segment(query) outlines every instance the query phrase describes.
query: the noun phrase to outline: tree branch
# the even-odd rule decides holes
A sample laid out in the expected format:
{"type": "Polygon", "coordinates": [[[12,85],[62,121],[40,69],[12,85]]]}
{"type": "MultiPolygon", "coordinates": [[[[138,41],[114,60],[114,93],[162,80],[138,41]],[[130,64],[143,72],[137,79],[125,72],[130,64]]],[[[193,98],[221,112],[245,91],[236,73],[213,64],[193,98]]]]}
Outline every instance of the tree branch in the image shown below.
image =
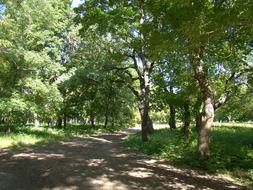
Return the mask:
{"type": "Polygon", "coordinates": [[[139,92],[133,88],[135,87],[131,86],[133,85],[129,83],[128,82],[123,80],[118,79],[116,80],[110,80],[111,82],[120,83],[124,85],[129,88],[136,97],[139,98],[140,96],[139,92]]]}
{"type": "Polygon", "coordinates": [[[150,74],[152,72],[155,64],[155,62],[151,62],[151,64],[149,70],[150,74]]]}
{"type": "Polygon", "coordinates": [[[140,78],[141,80],[142,76],[140,69],[139,69],[136,57],[136,54],[134,50],[133,55],[129,56],[133,59],[134,65],[134,69],[135,69],[137,73],[139,78],[140,78]]]}
{"type": "Polygon", "coordinates": [[[135,67],[134,66],[122,67],[115,67],[117,66],[113,67],[114,66],[110,67],[103,67],[102,70],[105,71],[117,70],[120,71],[118,70],[123,70],[132,69],[130,68],[135,69],[135,67]]]}
{"type": "Polygon", "coordinates": [[[234,80],[238,78],[244,73],[240,73],[236,75],[236,73],[234,72],[232,72],[231,76],[226,80],[225,85],[224,91],[222,95],[220,97],[216,103],[215,101],[214,108],[215,110],[219,108],[225,104],[232,96],[238,89],[237,86],[230,87],[230,88],[229,90],[229,85],[232,81],[236,81],[234,80]]]}

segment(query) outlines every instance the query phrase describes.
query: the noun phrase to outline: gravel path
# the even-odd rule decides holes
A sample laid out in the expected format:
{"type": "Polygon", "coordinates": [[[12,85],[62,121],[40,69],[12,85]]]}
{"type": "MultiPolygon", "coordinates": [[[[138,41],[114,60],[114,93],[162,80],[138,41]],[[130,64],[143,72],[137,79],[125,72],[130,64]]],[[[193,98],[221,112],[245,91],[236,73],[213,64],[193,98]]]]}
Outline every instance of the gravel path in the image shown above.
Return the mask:
{"type": "Polygon", "coordinates": [[[159,160],[137,152],[126,149],[122,144],[122,138],[126,136],[129,132],[120,132],[120,133],[96,135],[89,137],[75,138],[41,147],[29,147],[17,149],[6,149],[0,150],[0,190],[129,190],[133,189],[140,190],[156,189],[154,190],[179,189],[219,189],[223,190],[230,189],[247,189],[226,179],[215,176],[206,175],[196,171],[184,168],[179,168],[169,164],[163,160],[159,160]]]}

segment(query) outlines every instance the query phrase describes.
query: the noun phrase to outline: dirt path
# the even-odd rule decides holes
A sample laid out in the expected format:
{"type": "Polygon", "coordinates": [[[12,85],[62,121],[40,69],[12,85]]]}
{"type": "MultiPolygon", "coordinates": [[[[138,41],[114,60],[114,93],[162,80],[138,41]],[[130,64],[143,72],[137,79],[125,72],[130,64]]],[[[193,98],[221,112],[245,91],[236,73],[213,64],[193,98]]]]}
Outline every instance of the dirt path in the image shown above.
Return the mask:
{"type": "Polygon", "coordinates": [[[81,138],[74,138],[70,140],[60,142],[43,147],[33,147],[14,150],[0,150],[0,190],[84,190],[129,190],[134,189],[139,190],[154,189],[158,190],[171,189],[219,189],[223,190],[230,189],[246,189],[230,181],[213,176],[204,175],[188,169],[180,169],[168,164],[164,161],[154,159],[145,155],[132,151],[128,150],[122,146],[122,139],[127,133],[120,133],[81,138]]]}

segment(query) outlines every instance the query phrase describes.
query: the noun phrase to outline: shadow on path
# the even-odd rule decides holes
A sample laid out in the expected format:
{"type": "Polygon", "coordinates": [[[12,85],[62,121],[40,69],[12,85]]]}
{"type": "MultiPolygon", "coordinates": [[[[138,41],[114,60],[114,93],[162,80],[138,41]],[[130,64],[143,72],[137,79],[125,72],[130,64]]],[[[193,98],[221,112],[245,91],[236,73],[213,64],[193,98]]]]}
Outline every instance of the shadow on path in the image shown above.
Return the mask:
{"type": "Polygon", "coordinates": [[[153,189],[157,190],[172,189],[219,189],[223,190],[230,189],[248,189],[228,180],[209,175],[202,175],[194,170],[178,168],[169,164],[162,160],[157,160],[143,154],[128,150],[122,146],[122,138],[126,136],[129,132],[136,132],[134,131],[127,131],[118,133],[79,138],[72,138],[71,140],[63,141],[42,147],[30,147],[10,150],[6,149],[0,151],[0,190],[7,190],[65,190],[128,190],[135,189],[142,190],[153,189]]]}

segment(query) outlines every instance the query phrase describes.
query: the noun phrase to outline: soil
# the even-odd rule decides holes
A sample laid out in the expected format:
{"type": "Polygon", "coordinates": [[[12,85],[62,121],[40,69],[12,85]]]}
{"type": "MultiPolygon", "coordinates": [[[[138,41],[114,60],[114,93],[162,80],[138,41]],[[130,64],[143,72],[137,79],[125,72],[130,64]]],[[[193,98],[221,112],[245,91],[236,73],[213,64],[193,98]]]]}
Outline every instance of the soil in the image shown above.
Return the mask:
{"type": "Polygon", "coordinates": [[[86,137],[73,138],[44,146],[25,147],[16,149],[4,149],[0,150],[0,190],[130,190],[134,189],[139,190],[147,190],[152,189],[157,190],[178,189],[176,190],[187,189],[218,189],[222,190],[233,189],[248,189],[228,179],[199,172],[191,169],[175,166],[164,160],[154,158],[138,152],[130,150],[123,146],[122,140],[129,132],[127,132],[121,132],[110,134],[103,134],[86,137]]]}

